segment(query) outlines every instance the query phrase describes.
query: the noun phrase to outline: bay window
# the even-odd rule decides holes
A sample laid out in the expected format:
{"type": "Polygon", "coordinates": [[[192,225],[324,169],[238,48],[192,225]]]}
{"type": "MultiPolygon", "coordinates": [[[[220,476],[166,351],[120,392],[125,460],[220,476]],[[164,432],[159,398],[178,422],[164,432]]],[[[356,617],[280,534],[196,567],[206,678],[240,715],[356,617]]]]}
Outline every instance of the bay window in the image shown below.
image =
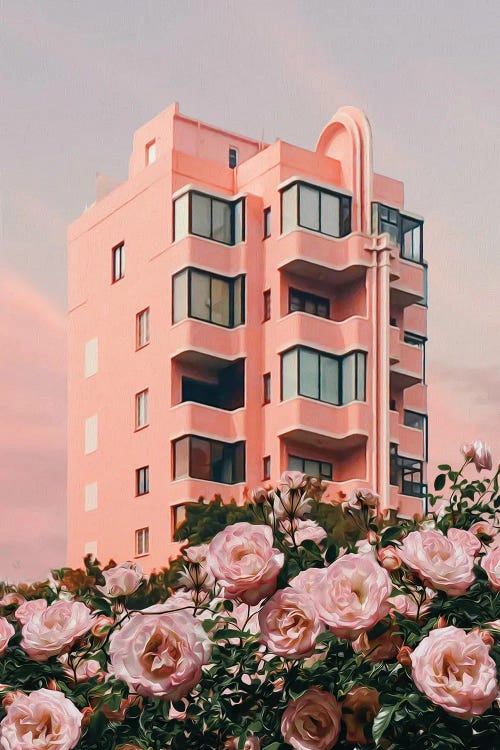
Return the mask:
{"type": "Polygon", "coordinates": [[[229,245],[234,245],[244,240],[244,199],[233,201],[221,199],[196,191],[188,191],[174,201],[174,240],[180,239],[189,234],[194,235],[229,245]]]}
{"type": "Polygon", "coordinates": [[[174,442],[174,480],[188,477],[227,484],[235,484],[245,481],[245,443],[241,441],[236,443],[226,443],[192,435],[188,435],[174,442]]]}
{"type": "Polygon", "coordinates": [[[406,215],[402,213],[397,209],[380,204],[374,203],[372,206],[372,217],[373,231],[379,233],[385,233],[389,234],[391,244],[400,246],[400,256],[405,259],[416,263],[423,264],[423,223],[422,221],[406,215]]]}
{"type": "Polygon", "coordinates": [[[334,237],[343,237],[351,232],[351,198],[345,195],[311,185],[298,181],[282,190],[282,225],[281,229],[282,234],[300,227],[334,237]]]}
{"type": "Polygon", "coordinates": [[[328,462],[313,460],[293,455],[288,455],[288,470],[298,471],[312,477],[317,477],[324,480],[331,481],[333,477],[333,471],[332,464],[328,462]]]}
{"type": "Polygon", "coordinates": [[[336,356],[305,347],[299,346],[289,350],[281,355],[282,359],[281,371],[282,375],[282,401],[298,396],[303,396],[335,405],[343,405],[356,400],[364,401],[366,388],[365,384],[366,376],[366,353],[357,351],[343,356],[336,356]]]}
{"type": "Polygon", "coordinates": [[[227,278],[189,267],[173,277],[173,322],[176,323],[188,317],[231,328],[244,324],[244,276],[239,276],[235,278],[227,278]]]}

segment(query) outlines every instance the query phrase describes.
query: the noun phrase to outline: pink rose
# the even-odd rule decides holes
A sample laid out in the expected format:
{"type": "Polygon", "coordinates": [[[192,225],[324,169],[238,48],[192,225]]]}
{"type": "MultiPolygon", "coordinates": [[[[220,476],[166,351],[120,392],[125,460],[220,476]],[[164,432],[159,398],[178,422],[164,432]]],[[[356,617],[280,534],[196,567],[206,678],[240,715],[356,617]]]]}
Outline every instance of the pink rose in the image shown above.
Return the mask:
{"type": "Polygon", "coordinates": [[[311,592],[315,586],[321,587],[325,580],[326,572],[326,568],[307,568],[306,570],[302,571],[289,581],[289,585],[296,590],[303,592],[310,596],[311,596],[311,592]]]}
{"type": "Polygon", "coordinates": [[[296,658],[309,656],[313,653],[318,635],[325,630],[323,623],[319,619],[313,602],[308,595],[291,587],[287,587],[276,592],[260,611],[259,616],[261,639],[271,653],[288,658],[296,658]]]}
{"type": "Polygon", "coordinates": [[[311,499],[307,497],[306,493],[303,493],[299,490],[283,490],[279,493],[274,494],[273,508],[275,517],[280,520],[291,519],[301,519],[311,510],[311,499]]]}
{"type": "Polygon", "coordinates": [[[342,509],[361,510],[365,506],[372,509],[376,509],[380,500],[380,496],[370,489],[359,489],[351,492],[347,500],[342,503],[342,509]]]}
{"type": "Polygon", "coordinates": [[[489,551],[481,560],[481,565],[486,572],[491,586],[496,591],[500,591],[500,547],[496,547],[495,549],[489,551]]]}
{"type": "Polygon", "coordinates": [[[293,545],[293,538],[295,539],[295,543],[298,547],[306,540],[312,541],[319,545],[327,539],[327,533],[316,521],[309,519],[302,519],[296,518],[291,521],[288,519],[282,521],[281,525],[286,534],[284,541],[289,545],[293,545]],[[292,539],[291,531],[293,527],[294,535],[292,539]]]}
{"type": "Polygon", "coordinates": [[[133,691],[148,697],[176,701],[187,695],[200,679],[203,665],[208,663],[211,652],[211,645],[200,622],[187,610],[165,612],[165,605],[157,604],[142,611],[146,614],[133,613],[120,629],[113,632],[110,639],[109,652],[112,671],[117,678],[126,682],[133,691]]]}
{"type": "Polygon", "coordinates": [[[482,537],[486,537],[491,538],[487,541],[489,541],[496,538],[498,531],[489,521],[485,520],[480,520],[472,525],[469,530],[472,534],[482,537]]]}
{"type": "Polygon", "coordinates": [[[464,443],[461,447],[461,451],[465,458],[474,463],[477,470],[479,473],[482,469],[491,470],[492,466],[492,458],[490,449],[482,440],[477,440],[472,443],[464,443]]]}
{"type": "Polygon", "coordinates": [[[411,654],[413,680],[418,688],[422,692],[434,703],[453,715],[463,719],[469,719],[484,713],[498,695],[495,663],[489,654],[489,649],[483,642],[477,630],[467,634],[464,630],[450,626],[433,630],[420,643],[411,654]]]}
{"type": "Polygon", "coordinates": [[[105,579],[105,586],[95,586],[100,591],[106,596],[112,598],[123,596],[127,596],[135,592],[140,586],[144,579],[143,569],[137,564],[133,562],[125,562],[102,573],[105,579]]]}
{"type": "Polygon", "coordinates": [[[76,682],[84,682],[97,675],[104,674],[100,663],[94,659],[82,659],[78,657],[74,659],[74,669],[70,666],[67,654],[64,654],[58,657],[58,661],[62,664],[65,672],[70,679],[74,681],[76,672],[76,682]]]}
{"type": "Polygon", "coordinates": [[[2,656],[7,649],[10,638],[15,634],[15,630],[11,623],[9,623],[7,619],[3,617],[0,617],[0,656],[2,656]]]}
{"type": "Polygon", "coordinates": [[[401,560],[399,556],[398,552],[394,546],[388,546],[378,550],[377,555],[378,559],[380,563],[386,570],[391,571],[395,571],[401,567],[401,560]]]}
{"type": "Polygon", "coordinates": [[[476,579],[473,571],[474,559],[467,552],[462,545],[455,543],[436,530],[412,531],[405,537],[399,550],[399,554],[404,563],[418,574],[425,584],[445,592],[450,596],[462,596],[476,579]]]}
{"type": "Polygon", "coordinates": [[[206,559],[208,548],[208,544],[202,544],[184,549],[183,553],[187,559],[185,570],[179,575],[179,584],[188,589],[192,589],[210,591],[215,584],[214,578],[208,569],[206,559]]]}
{"type": "Polygon", "coordinates": [[[80,739],[82,715],[75,706],[62,692],[49,690],[42,688],[27,695],[20,692],[16,693],[13,701],[7,707],[7,713],[0,725],[0,747],[5,750],[70,750],[76,746],[80,739]]]}
{"type": "Polygon", "coordinates": [[[390,660],[396,657],[403,643],[402,637],[398,632],[399,626],[392,624],[384,632],[375,638],[370,638],[366,632],[362,633],[351,645],[355,653],[361,653],[371,662],[390,660]]]}
{"type": "Polygon", "coordinates": [[[469,531],[455,528],[450,528],[447,532],[447,538],[455,544],[461,545],[467,554],[474,558],[477,555],[481,548],[481,543],[475,535],[469,531]]]}
{"type": "Polygon", "coordinates": [[[339,638],[354,639],[364,631],[369,630],[389,612],[390,606],[388,600],[393,586],[388,572],[378,564],[372,555],[347,554],[333,562],[327,569],[323,584],[314,586],[311,591],[320,617],[339,638]]]}
{"type": "Polygon", "coordinates": [[[241,522],[226,527],[215,536],[210,543],[207,555],[207,565],[211,572],[224,589],[224,596],[231,599],[238,598],[250,605],[254,605],[275,591],[277,578],[284,563],[284,554],[274,547],[272,530],[266,526],[241,522]]]}
{"type": "Polygon", "coordinates": [[[39,613],[47,608],[48,604],[45,599],[34,599],[23,602],[17,609],[14,614],[15,618],[23,625],[27,623],[35,614],[39,613]]]}
{"type": "Polygon", "coordinates": [[[425,592],[426,596],[421,602],[419,608],[417,602],[420,598],[420,593],[416,594],[417,601],[411,596],[403,594],[398,594],[394,596],[390,597],[389,601],[393,609],[409,619],[417,619],[417,616],[423,616],[429,611],[432,599],[436,596],[436,592],[431,589],[426,588],[425,592]]]}
{"type": "MultiPolygon", "coordinates": [[[[261,746],[260,740],[256,736],[252,735],[248,735],[243,746],[243,750],[260,750],[261,746]]],[[[238,750],[238,738],[230,738],[224,745],[225,750],[238,750]]]]}
{"type": "Polygon", "coordinates": [[[84,603],[75,601],[57,601],[48,607],[35,612],[27,622],[23,624],[21,646],[24,650],[34,661],[41,662],[46,661],[49,657],[69,650],[77,640],[87,633],[92,628],[93,620],[91,612],[84,603]]]}
{"type": "Polygon", "coordinates": [[[283,713],[281,725],[281,730],[284,740],[296,750],[330,750],[336,743],[340,735],[341,721],[341,710],[334,696],[327,692],[314,687],[295,700],[291,701],[283,713]]]}
{"type": "Polygon", "coordinates": [[[288,470],[283,472],[277,484],[277,488],[282,492],[286,492],[300,489],[305,487],[307,483],[307,475],[301,472],[292,470],[288,470]]]}
{"type": "Polygon", "coordinates": [[[6,607],[23,604],[26,600],[25,597],[15,592],[9,592],[4,595],[0,600],[0,607],[6,607]]]}

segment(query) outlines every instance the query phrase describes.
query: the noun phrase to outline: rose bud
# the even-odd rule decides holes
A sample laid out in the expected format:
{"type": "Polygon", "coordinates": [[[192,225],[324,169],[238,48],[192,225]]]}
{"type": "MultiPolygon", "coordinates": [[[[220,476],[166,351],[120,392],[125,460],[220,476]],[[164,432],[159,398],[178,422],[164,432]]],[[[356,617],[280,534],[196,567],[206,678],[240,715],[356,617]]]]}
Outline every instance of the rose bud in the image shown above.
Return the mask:
{"type": "Polygon", "coordinates": [[[263,487],[258,487],[252,491],[251,495],[252,501],[256,504],[265,504],[268,500],[268,493],[263,487]]]}
{"type": "Polygon", "coordinates": [[[447,627],[447,622],[444,616],[439,616],[434,627],[434,629],[444,628],[447,627]]]}
{"type": "Polygon", "coordinates": [[[412,663],[411,658],[412,649],[407,646],[402,646],[399,650],[397,656],[397,660],[403,667],[411,668],[412,663]]]}
{"type": "Polygon", "coordinates": [[[380,537],[375,531],[371,530],[367,533],[366,539],[370,545],[375,545],[379,543],[380,541],[380,537]]]}
{"type": "Polygon", "coordinates": [[[489,632],[485,631],[479,630],[479,634],[482,641],[482,642],[490,648],[494,646],[495,642],[494,638],[493,637],[489,632]]]}
{"type": "Polygon", "coordinates": [[[115,623],[114,618],[103,615],[98,615],[91,629],[92,635],[97,638],[104,638],[107,636],[110,629],[115,623]]]}
{"type": "Polygon", "coordinates": [[[92,714],[93,716],[94,710],[90,706],[86,706],[81,710],[82,718],[82,726],[84,727],[89,725],[92,714]]]}
{"type": "Polygon", "coordinates": [[[401,559],[400,559],[396,549],[394,546],[388,546],[377,550],[377,556],[379,561],[384,568],[389,571],[395,571],[401,567],[401,559]]]}
{"type": "Polygon", "coordinates": [[[491,470],[492,466],[492,458],[490,449],[482,440],[477,440],[470,444],[463,444],[461,448],[462,453],[466,459],[473,462],[479,473],[482,469],[491,470]]]}

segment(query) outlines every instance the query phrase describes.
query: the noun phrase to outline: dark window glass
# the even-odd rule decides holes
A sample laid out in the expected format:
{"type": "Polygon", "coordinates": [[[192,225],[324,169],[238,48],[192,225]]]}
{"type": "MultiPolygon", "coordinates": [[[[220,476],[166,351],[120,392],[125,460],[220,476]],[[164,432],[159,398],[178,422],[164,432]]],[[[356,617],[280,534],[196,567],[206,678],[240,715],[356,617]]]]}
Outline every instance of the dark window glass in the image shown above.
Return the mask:
{"type": "Polygon", "coordinates": [[[240,408],[244,405],[244,385],[245,369],[244,360],[240,360],[217,371],[217,380],[209,382],[182,376],[182,402],[190,401],[226,410],[234,410],[240,408]]]}
{"type": "Polygon", "coordinates": [[[149,493],[149,466],[145,466],[140,468],[136,470],[136,494],[141,495],[149,493]]]}
{"type": "Polygon", "coordinates": [[[313,294],[292,288],[289,288],[289,312],[301,311],[324,318],[330,318],[330,304],[328,299],[317,296],[313,294]]]}
{"type": "Polygon", "coordinates": [[[267,456],[263,458],[263,479],[265,480],[269,480],[271,476],[271,461],[270,456],[267,456]]]}
{"type": "Polygon", "coordinates": [[[269,207],[265,209],[264,210],[264,238],[270,237],[271,233],[271,208],[269,207]]]}
{"type": "Polygon", "coordinates": [[[271,290],[266,290],[263,294],[263,305],[264,309],[263,314],[263,320],[266,321],[270,320],[271,316],[271,290]]]}
{"type": "Polygon", "coordinates": [[[351,232],[351,198],[337,193],[299,182],[291,185],[282,191],[282,233],[298,226],[330,236],[337,237],[343,237],[351,232]]]}
{"type": "Polygon", "coordinates": [[[233,484],[245,481],[245,442],[230,444],[193,436],[186,437],[174,442],[174,478],[177,479],[186,476],[185,455],[187,448],[188,458],[188,476],[200,479],[228,484],[233,484]],[[178,456],[180,456],[180,461],[178,466],[178,456]]]}
{"type": "Polygon", "coordinates": [[[271,375],[268,373],[263,375],[263,400],[264,404],[270,403],[271,399],[271,375]]]}
{"type": "Polygon", "coordinates": [[[209,239],[225,244],[231,245],[236,244],[244,240],[244,200],[232,201],[217,198],[195,191],[190,191],[174,201],[174,240],[180,239],[187,234],[191,234],[209,239]]]}
{"type": "Polygon", "coordinates": [[[173,322],[175,323],[187,317],[198,319],[222,326],[232,328],[244,323],[244,277],[240,276],[234,279],[217,276],[197,269],[186,269],[173,277],[173,322]]]}
{"type": "Polygon", "coordinates": [[[288,460],[288,466],[289,470],[299,471],[310,476],[330,481],[333,476],[332,464],[327,462],[322,462],[300,457],[293,455],[289,455],[288,460]]]}
{"type": "Polygon", "coordinates": [[[423,461],[417,460],[399,455],[397,451],[397,445],[391,443],[391,456],[390,479],[391,484],[398,487],[401,494],[414,497],[424,497],[427,488],[423,481],[423,461]]]}
{"type": "Polygon", "coordinates": [[[125,248],[123,243],[113,249],[112,257],[113,261],[112,274],[112,281],[115,282],[123,278],[125,271],[125,248]]]}
{"type": "Polygon", "coordinates": [[[401,257],[418,263],[422,263],[422,222],[403,215],[401,217],[401,257]]]}
{"type": "Polygon", "coordinates": [[[390,237],[390,243],[400,246],[400,254],[402,258],[421,264],[423,263],[423,222],[400,213],[399,210],[380,204],[374,203],[372,209],[373,231],[380,233],[388,233],[390,237]]]}
{"type": "Polygon", "coordinates": [[[355,352],[339,357],[304,347],[296,347],[282,354],[281,372],[282,376],[282,401],[298,395],[337,405],[343,405],[355,400],[364,401],[366,397],[366,354],[362,352],[355,352]]]}
{"type": "Polygon", "coordinates": [[[238,160],[238,152],[236,148],[229,148],[229,167],[233,169],[237,166],[238,160]]]}

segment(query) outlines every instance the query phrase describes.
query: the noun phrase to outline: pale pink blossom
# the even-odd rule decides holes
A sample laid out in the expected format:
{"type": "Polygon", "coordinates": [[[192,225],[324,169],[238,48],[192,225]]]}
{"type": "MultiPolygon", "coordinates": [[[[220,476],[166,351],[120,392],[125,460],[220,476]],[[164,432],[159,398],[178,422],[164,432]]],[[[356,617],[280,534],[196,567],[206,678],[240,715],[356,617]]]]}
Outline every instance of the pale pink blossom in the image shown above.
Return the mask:
{"type": "Polygon", "coordinates": [[[47,608],[48,604],[46,599],[40,599],[27,600],[21,604],[14,613],[15,618],[23,625],[27,623],[34,615],[41,612],[47,608]]]}
{"type": "MultiPolygon", "coordinates": [[[[259,738],[253,735],[248,735],[245,740],[243,747],[243,750],[260,750],[261,744],[259,738]]],[[[224,745],[225,750],[238,750],[238,738],[230,738],[224,745]]]]}
{"type": "Polygon", "coordinates": [[[398,553],[397,549],[393,546],[389,545],[377,551],[377,556],[380,563],[386,570],[391,571],[395,571],[401,567],[401,560],[398,553]]]}
{"type": "Polygon", "coordinates": [[[288,658],[297,658],[309,656],[313,653],[318,635],[326,629],[320,620],[313,602],[307,594],[291,587],[287,587],[276,592],[260,611],[259,618],[261,637],[261,641],[271,653],[288,658]]]}
{"type": "Polygon", "coordinates": [[[409,595],[404,594],[400,594],[390,597],[389,601],[393,609],[409,619],[415,619],[426,614],[429,610],[431,605],[432,599],[436,596],[436,592],[429,588],[425,588],[425,598],[421,598],[420,592],[415,594],[415,598],[409,595]]]}
{"type": "Polygon", "coordinates": [[[187,610],[165,612],[165,605],[157,604],[146,609],[141,613],[133,613],[120,629],[113,632],[110,639],[109,651],[111,668],[116,678],[125,681],[131,689],[141,695],[153,698],[175,701],[187,695],[200,679],[203,665],[208,663],[211,653],[211,645],[204,631],[200,621],[187,610]]]}
{"type": "Polygon", "coordinates": [[[22,633],[21,647],[34,661],[41,662],[46,661],[49,657],[70,650],[74,643],[91,629],[93,622],[92,613],[84,603],[76,601],[56,601],[48,607],[35,612],[23,626],[22,633]]]}
{"type": "Polygon", "coordinates": [[[480,520],[472,525],[469,530],[472,534],[480,536],[490,537],[492,539],[496,538],[498,533],[498,529],[492,524],[487,520],[480,520]]]}
{"type": "Polygon", "coordinates": [[[68,677],[74,680],[76,674],[76,682],[84,682],[95,676],[100,675],[104,676],[102,668],[99,662],[94,659],[83,659],[77,656],[74,660],[73,666],[70,665],[67,653],[63,654],[58,657],[58,661],[63,665],[64,670],[68,677]]]}
{"type": "Polygon", "coordinates": [[[354,639],[364,631],[369,630],[389,612],[390,606],[388,601],[392,588],[392,583],[388,572],[378,564],[372,555],[348,554],[333,562],[327,569],[325,578],[321,585],[313,586],[311,592],[320,617],[339,638],[354,639]]]}
{"type": "Polygon", "coordinates": [[[131,595],[138,589],[144,580],[144,574],[141,566],[133,562],[125,562],[115,567],[102,572],[105,579],[105,586],[95,586],[106,596],[112,598],[131,595]]]}
{"type": "Polygon", "coordinates": [[[16,592],[7,592],[0,600],[0,607],[6,607],[16,605],[21,605],[26,601],[25,597],[21,595],[16,592]]]}
{"type": "Polygon", "coordinates": [[[452,626],[433,630],[420,643],[411,654],[413,680],[418,688],[422,692],[434,703],[453,715],[463,719],[469,719],[483,714],[497,697],[499,693],[497,684],[495,663],[489,654],[489,648],[483,642],[477,629],[468,633],[463,630],[452,626]]]}
{"type": "Polygon", "coordinates": [[[466,552],[473,558],[477,555],[481,548],[481,543],[475,535],[469,531],[452,527],[447,530],[447,537],[452,543],[461,545],[466,552]]]}
{"type": "Polygon", "coordinates": [[[489,551],[481,560],[481,565],[486,572],[491,586],[496,591],[500,591],[500,547],[497,547],[489,551]]]}
{"type": "Polygon", "coordinates": [[[301,472],[292,470],[288,470],[283,472],[277,484],[278,489],[282,492],[286,492],[304,488],[307,483],[307,475],[301,472]]]}
{"type": "Polygon", "coordinates": [[[296,590],[301,591],[310,596],[312,595],[312,590],[317,586],[321,587],[325,580],[326,572],[326,568],[307,568],[299,573],[289,581],[289,585],[296,590]]]}
{"type": "Polygon", "coordinates": [[[226,527],[215,536],[210,543],[207,555],[207,566],[217,581],[224,588],[224,596],[231,599],[240,599],[248,604],[254,605],[276,590],[277,577],[284,563],[284,554],[274,547],[272,530],[267,526],[241,522],[226,527]]]}
{"type": "Polygon", "coordinates": [[[282,715],[281,730],[284,740],[296,750],[330,750],[336,743],[340,735],[341,723],[341,710],[335,697],[330,693],[313,686],[297,699],[290,702],[282,715]]]}
{"type": "Polygon", "coordinates": [[[465,458],[473,462],[479,473],[482,469],[491,470],[492,466],[492,458],[490,448],[481,440],[477,440],[472,443],[464,443],[461,447],[461,451],[465,458]]]}
{"type": "Polygon", "coordinates": [[[327,533],[316,521],[309,519],[301,519],[297,518],[292,520],[288,519],[282,521],[281,525],[286,534],[284,541],[291,546],[294,539],[297,546],[300,546],[304,541],[309,540],[314,542],[319,545],[327,539],[327,533]],[[294,533],[292,538],[291,532],[292,528],[294,533]]]}
{"type": "Polygon", "coordinates": [[[311,499],[307,497],[306,493],[303,493],[299,490],[283,490],[279,493],[274,493],[273,509],[276,518],[280,520],[289,519],[301,519],[311,510],[311,499]]]}
{"type": "Polygon", "coordinates": [[[342,509],[361,510],[363,506],[365,506],[371,509],[376,509],[380,500],[380,496],[371,489],[365,488],[361,488],[351,492],[347,500],[342,503],[342,509]]]}
{"type": "Polygon", "coordinates": [[[0,617],[0,656],[2,656],[6,650],[10,641],[11,637],[15,634],[15,630],[11,623],[9,623],[7,619],[3,617],[0,617]]]}
{"type": "Polygon", "coordinates": [[[436,530],[410,532],[404,539],[399,550],[399,554],[404,563],[418,574],[425,584],[431,587],[445,592],[450,596],[460,596],[464,594],[474,581],[475,577],[473,569],[474,559],[460,544],[455,543],[436,530]]]}
{"type": "Polygon", "coordinates": [[[208,544],[202,544],[184,549],[183,553],[187,560],[185,570],[179,575],[179,584],[188,589],[192,589],[209,591],[215,586],[215,580],[208,568],[206,559],[208,550],[208,544]]]}
{"type": "Polygon", "coordinates": [[[71,701],[61,692],[43,688],[27,694],[16,692],[14,699],[6,709],[6,715],[0,725],[0,747],[4,750],[62,750],[70,750],[76,746],[81,736],[82,715],[71,701]]]}

